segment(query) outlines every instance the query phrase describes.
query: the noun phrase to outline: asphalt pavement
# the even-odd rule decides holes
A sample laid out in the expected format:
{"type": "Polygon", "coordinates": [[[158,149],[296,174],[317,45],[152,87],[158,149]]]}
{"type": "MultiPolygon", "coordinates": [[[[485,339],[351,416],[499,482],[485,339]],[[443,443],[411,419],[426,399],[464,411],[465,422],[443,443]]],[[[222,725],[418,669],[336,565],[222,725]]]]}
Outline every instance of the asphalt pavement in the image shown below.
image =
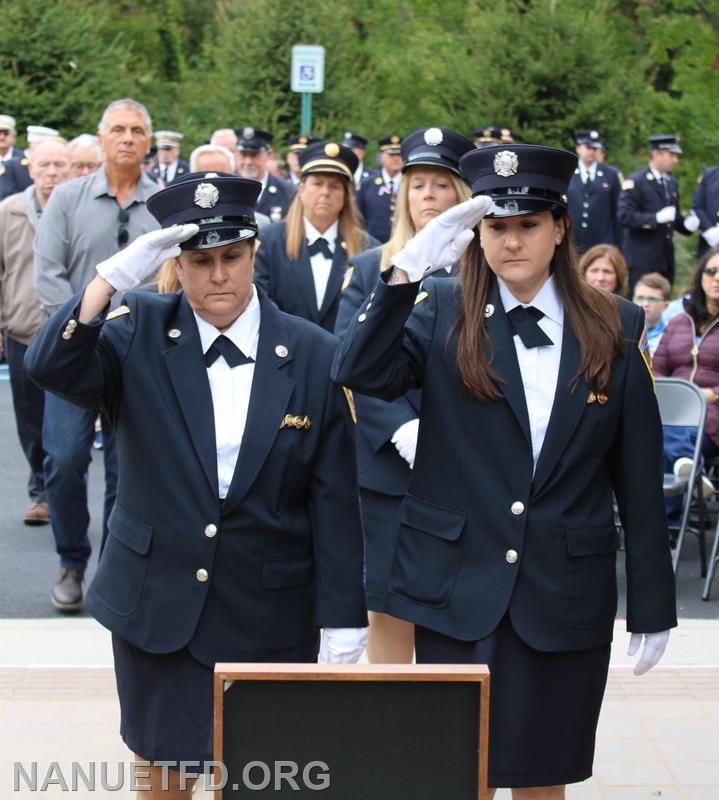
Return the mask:
{"type": "MultiPolygon", "coordinates": [[[[59,565],[50,526],[30,527],[22,524],[22,516],[29,502],[27,491],[28,468],[18,442],[6,365],[0,365],[0,549],[3,572],[0,582],[0,619],[42,618],[59,616],[50,603],[49,590],[58,575],[59,565]]],[[[713,593],[709,603],[701,600],[703,580],[700,576],[697,540],[688,534],[678,571],[677,592],[679,617],[689,619],[719,619],[719,576],[715,581],[713,593]]],[[[101,451],[94,451],[87,484],[91,516],[90,535],[93,551],[86,578],[91,578],[95,568],[101,535],[102,501],[104,490],[104,469],[101,451]]],[[[623,616],[625,603],[622,554],[617,562],[620,588],[619,617],[623,616]]],[[[714,533],[711,529],[708,545],[714,533]]]]}

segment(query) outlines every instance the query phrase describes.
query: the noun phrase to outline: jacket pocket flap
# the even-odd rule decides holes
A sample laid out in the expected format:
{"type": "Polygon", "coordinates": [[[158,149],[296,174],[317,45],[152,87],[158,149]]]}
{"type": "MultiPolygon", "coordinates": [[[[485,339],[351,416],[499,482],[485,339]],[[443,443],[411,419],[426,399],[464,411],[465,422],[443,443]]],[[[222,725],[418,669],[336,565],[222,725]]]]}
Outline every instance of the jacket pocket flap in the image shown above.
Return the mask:
{"type": "Polygon", "coordinates": [[[149,550],[153,531],[152,527],[129,514],[116,504],[113,509],[108,520],[108,529],[112,535],[132,550],[141,555],[146,555],[149,550]]]}
{"type": "Polygon", "coordinates": [[[401,523],[408,526],[445,540],[453,541],[458,539],[464,527],[466,520],[466,513],[446,508],[433,504],[410,495],[406,495],[397,512],[397,517],[401,523]]]}
{"type": "Polygon", "coordinates": [[[607,525],[594,527],[569,529],[566,531],[567,543],[567,550],[571,556],[582,556],[614,552],[619,549],[619,535],[614,525],[607,525]]]}
{"type": "Polygon", "coordinates": [[[310,556],[306,558],[265,562],[262,571],[262,587],[266,589],[277,589],[305,585],[311,582],[313,571],[313,560],[310,556]]]}

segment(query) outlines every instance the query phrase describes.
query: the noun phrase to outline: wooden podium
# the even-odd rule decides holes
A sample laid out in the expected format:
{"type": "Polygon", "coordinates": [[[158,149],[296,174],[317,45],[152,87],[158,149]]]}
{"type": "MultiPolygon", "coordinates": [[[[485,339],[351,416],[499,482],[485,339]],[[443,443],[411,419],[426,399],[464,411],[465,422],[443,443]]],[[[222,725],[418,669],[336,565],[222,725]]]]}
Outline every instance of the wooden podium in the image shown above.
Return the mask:
{"type": "Polygon", "coordinates": [[[489,710],[489,671],[484,665],[345,665],[296,664],[216,664],[214,680],[214,760],[225,765],[222,779],[214,777],[216,798],[313,798],[320,800],[484,800],[487,796],[487,769],[489,710]]]}

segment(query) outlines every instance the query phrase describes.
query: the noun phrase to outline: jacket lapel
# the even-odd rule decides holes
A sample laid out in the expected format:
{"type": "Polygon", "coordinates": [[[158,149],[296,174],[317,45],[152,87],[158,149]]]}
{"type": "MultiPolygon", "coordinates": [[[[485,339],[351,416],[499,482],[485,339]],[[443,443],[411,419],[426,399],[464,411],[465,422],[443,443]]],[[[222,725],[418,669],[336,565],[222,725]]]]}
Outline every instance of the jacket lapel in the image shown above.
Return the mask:
{"type": "Polygon", "coordinates": [[[165,332],[167,347],[163,353],[170,378],[196,452],[215,497],[218,492],[217,457],[212,396],[203,356],[199,332],[191,309],[184,295],[180,294],[176,317],[165,332]]]}
{"type": "Polygon", "coordinates": [[[565,314],[563,330],[562,352],[553,406],[545,437],[536,467],[533,493],[538,493],[551,473],[557,461],[569,442],[586,407],[589,392],[589,388],[584,380],[580,380],[572,391],[572,383],[580,365],[581,353],[579,343],[565,314]]]}
{"type": "Polygon", "coordinates": [[[494,357],[490,349],[487,356],[492,359],[491,363],[493,368],[503,380],[498,383],[498,389],[503,393],[514,413],[522,429],[531,453],[531,438],[528,414],[521,373],[519,367],[512,332],[501,301],[498,289],[495,283],[487,309],[493,308],[492,313],[486,315],[486,326],[494,347],[494,357]]]}
{"type": "Polygon", "coordinates": [[[317,298],[316,294],[313,274],[306,242],[303,242],[301,250],[297,261],[290,262],[290,267],[299,286],[302,297],[303,297],[309,313],[309,319],[319,324],[320,320],[320,314],[317,308],[317,298]]]}
{"type": "Polygon", "coordinates": [[[261,315],[258,348],[245,430],[235,469],[223,510],[225,514],[239,503],[250,488],[267,457],[276,437],[294,387],[294,382],[283,369],[292,361],[294,340],[290,340],[279,312],[272,302],[258,289],[260,301],[261,315]]]}
{"type": "Polygon", "coordinates": [[[322,305],[319,311],[319,319],[323,320],[326,315],[333,305],[340,294],[347,264],[346,243],[338,238],[335,247],[331,268],[326,287],[322,305]]]}

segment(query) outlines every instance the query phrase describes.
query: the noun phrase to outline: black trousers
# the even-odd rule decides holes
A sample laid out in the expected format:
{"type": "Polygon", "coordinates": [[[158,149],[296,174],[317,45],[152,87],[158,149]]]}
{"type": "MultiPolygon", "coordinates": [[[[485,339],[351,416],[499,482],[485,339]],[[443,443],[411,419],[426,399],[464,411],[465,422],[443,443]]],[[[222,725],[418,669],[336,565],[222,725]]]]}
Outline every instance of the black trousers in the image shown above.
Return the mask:
{"type": "Polygon", "coordinates": [[[23,361],[27,346],[5,334],[4,340],[6,357],[9,371],[12,397],[18,435],[23,451],[31,469],[28,484],[28,493],[32,501],[45,499],[45,486],[43,462],[45,457],[42,440],[42,432],[44,408],[44,391],[37,387],[29,378],[25,370],[23,361]]]}

